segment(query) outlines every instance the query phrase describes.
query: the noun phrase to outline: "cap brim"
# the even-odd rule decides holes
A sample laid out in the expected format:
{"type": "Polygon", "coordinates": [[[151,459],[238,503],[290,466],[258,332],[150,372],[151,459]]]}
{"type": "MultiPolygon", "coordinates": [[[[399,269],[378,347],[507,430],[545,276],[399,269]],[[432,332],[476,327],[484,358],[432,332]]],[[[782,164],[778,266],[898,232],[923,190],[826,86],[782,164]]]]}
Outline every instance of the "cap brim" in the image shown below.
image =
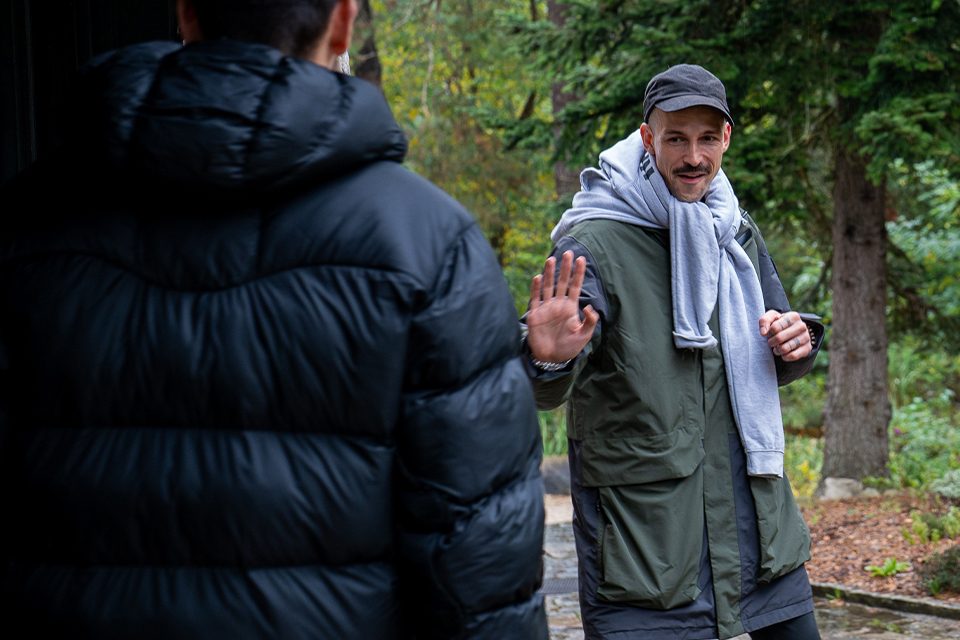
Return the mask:
{"type": "MultiPolygon", "coordinates": [[[[714,108],[723,113],[730,123],[734,124],[733,119],[728,110],[721,101],[705,96],[693,94],[689,95],[678,96],[661,101],[654,105],[651,109],[658,108],[666,112],[672,112],[696,106],[708,106],[714,108]]],[[[649,114],[648,112],[645,119],[649,119],[649,114]]]]}

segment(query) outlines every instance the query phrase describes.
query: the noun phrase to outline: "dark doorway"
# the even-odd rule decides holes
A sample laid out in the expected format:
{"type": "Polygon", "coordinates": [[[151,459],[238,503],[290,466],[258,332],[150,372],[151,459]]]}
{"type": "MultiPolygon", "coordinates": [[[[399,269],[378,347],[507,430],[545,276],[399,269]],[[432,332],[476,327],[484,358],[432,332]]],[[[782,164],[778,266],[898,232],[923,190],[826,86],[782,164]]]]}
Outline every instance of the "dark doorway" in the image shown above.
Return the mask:
{"type": "Polygon", "coordinates": [[[176,39],[176,24],[173,0],[29,0],[2,0],[3,13],[0,19],[0,112],[0,184],[56,146],[58,122],[65,109],[69,109],[68,98],[77,70],[93,56],[125,45],[148,40],[176,39]]]}

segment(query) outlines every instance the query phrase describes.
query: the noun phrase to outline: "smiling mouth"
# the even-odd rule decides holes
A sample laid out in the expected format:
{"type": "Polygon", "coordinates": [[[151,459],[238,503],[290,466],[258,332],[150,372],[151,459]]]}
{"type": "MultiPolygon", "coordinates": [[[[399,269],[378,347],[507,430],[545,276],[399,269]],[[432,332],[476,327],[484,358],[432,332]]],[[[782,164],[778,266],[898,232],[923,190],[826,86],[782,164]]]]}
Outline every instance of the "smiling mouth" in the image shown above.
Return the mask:
{"type": "Polygon", "coordinates": [[[674,171],[674,175],[680,179],[683,183],[693,184],[697,183],[709,174],[708,168],[701,166],[694,167],[689,165],[680,168],[679,170],[674,171]]]}

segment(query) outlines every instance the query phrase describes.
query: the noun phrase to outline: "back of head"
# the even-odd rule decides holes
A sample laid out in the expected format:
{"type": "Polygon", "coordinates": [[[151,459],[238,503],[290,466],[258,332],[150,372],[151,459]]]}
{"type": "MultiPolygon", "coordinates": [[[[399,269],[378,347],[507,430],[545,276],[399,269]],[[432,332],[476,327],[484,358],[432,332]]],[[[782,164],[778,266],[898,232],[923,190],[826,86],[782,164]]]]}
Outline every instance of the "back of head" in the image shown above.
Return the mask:
{"type": "Polygon", "coordinates": [[[308,56],[326,29],[332,11],[339,0],[192,0],[204,39],[211,40],[226,38],[267,44],[289,55],[300,57],[308,56]]]}

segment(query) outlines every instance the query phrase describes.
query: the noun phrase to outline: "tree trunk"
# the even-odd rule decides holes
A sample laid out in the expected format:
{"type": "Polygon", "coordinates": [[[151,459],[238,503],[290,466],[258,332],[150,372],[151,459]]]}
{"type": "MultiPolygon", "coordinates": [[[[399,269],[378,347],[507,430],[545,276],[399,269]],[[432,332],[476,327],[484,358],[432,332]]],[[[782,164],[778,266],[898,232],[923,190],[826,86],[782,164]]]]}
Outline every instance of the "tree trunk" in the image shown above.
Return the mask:
{"type": "Polygon", "coordinates": [[[825,445],[822,477],[862,480],[866,476],[887,476],[889,405],[887,380],[886,275],[885,188],[869,183],[863,158],[840,149],[837,153],[835,170],[832,273],[833,315],[829,354],[828,395],[825,419],[825,445]]]}
{"type": "MultiPolygon", "coordinates": [[[[570,164],[569,160],[565,158],[559,158],[554,164],[555,187],[557,198],[561,200],[569,200],[580,188],[579,178],[580,168],[570,164]]],[[[566,105],[578,99],[575,94],[563,91],[562,83],[553,83],[551,90],[551,101],[552,111],[555,121],[557,116],[566,105]]],[[[547,0],[547,7],[548,18],[554,25],[561,27],[566,23],[566,9],[561,1],[555,0],[547,0]]],[[[559,138],[560,130],[559,124],[555,129],[555,136],[559,138]]]]}
{"type": "Polygon", "coordinates": [[[360,0],[355,26],[358,37],[362,42],[359,52],[356,56],[352,56],[353,71],[355,75],[370,82],[382,90],[382,70],[376,46],[373,14],[369,0],[360,0]]]}

